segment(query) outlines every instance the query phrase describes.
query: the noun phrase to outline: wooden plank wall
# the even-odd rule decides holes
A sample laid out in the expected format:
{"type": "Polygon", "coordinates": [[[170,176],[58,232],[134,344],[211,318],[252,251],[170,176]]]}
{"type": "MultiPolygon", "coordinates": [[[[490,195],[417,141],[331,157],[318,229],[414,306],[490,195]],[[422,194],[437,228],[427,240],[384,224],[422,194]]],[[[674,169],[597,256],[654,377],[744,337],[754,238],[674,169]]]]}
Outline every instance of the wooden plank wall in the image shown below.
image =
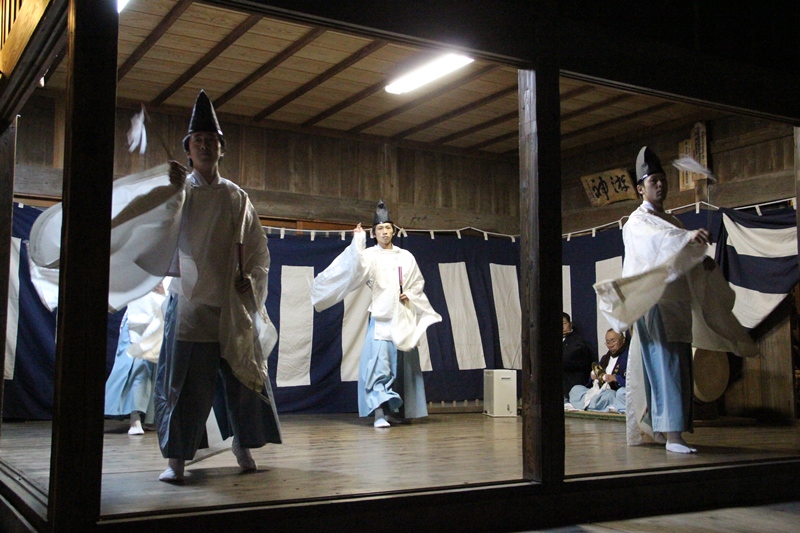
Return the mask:
{"type": "MultiPolygon", "coordinates": [[[[410,228],[433,229],[456,229],[469,226],[500,233],[519,234],[519,203],[518,166],[516,162],[409,149],[390,144],[373,143],[268,129],[248,125],[222,123],[227,145],[220,173],[247,190],[261,215],[307,222],[371,223],[375,202],[382,197],[388,204],[397,224],[410,228]]],[[[53,152],[59,143],[54,126],[58,107],[53,98],[39,96],[31,99],[20,121],[19,179],[16,193],[58,196],[60,192],[59,171],[53,169],[53,152]]],[[[163,162],[170,155],[183,162],[181,142],[187,130],[188,117],[152,113],[147,124],[149,146],[144,155],[127,152],[126,135],[134,111],[119,108],[116,121],[115,177],[145,170],[163,162]]]]}
{"type": "Polygon", "coordinates": [[[724,394],[724,404],[726,413],[731,416],[751,416],[790,419],[796,418],[795,407],[794,373],[792,357],[790,319],[786,318],[763,337],[759,343],[762,355],[757,358],[744,358],[741,378],[730,385],[724,394]]]}
{"type": "MultiPolygon", "coordinates": [[[[727,116],[706,122],[708,134],[709,167],[719,177],[719,183],[710,187],[709,203],[721,207],[736,207],[794,197],[794,174],[793,131],[791,126],[762,120],[736,116],[727,116]]],[[[657,152],[668,175],[670,190],[667,207],[677,207],[695,202],[693,191],[679,192],[678,171],[669,164],[678,157],[678,143],[690,137],[691,123],[649,138],[645,137],[565,158],[562,168],[564,190],[562,202],[564,232],[574,232],[615,221],[633,211],[639,202],[631,200],[596,208],[591,207],[580,181],[581,176],[618,167],[628,168],[635,176],[635,157],[642,145],[649,145],[657,152]]]]}

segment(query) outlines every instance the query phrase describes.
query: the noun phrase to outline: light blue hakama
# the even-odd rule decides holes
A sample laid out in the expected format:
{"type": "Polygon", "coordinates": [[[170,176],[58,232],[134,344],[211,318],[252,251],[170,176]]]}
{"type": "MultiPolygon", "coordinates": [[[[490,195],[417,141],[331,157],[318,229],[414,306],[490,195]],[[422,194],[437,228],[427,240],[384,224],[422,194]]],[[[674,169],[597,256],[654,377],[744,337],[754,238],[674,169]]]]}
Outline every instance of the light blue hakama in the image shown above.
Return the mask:
{"type": "Polygon", "coordinates": [[[127,315],[122,320],[117,350],[112,370],[106,382],[105,397],[105,415],[113,417],[128,417],[134,410],[144,414],[143,422],[149,424],[154,423],[154,410],[153,393],[155,382],[155,364],[140,358],[134,358],[127,355],[127,350],[130,345],[130,339],[127,315]]]}
{"type": "Polygon", "coordinates": [[[570,390],[569,399],[571,405],[577,409],[582,409],[590,411],[607,412],[613,409],[620,413],[625,413],[626,409],[626,391],[625,387],[621,387],[615,391],[611,389],[602,390],[599,394],[590,399],[588,406],[584,407],[586,394],[590,389],[581,385],[576,385],[570,390]]]}
{"type": "Polygon", "coordinates": [[[272,394],[268,382],[261,393],[272,402],[267,403],[255,392],[241,384],[234,376],[229,365],[221,358],[219,342],[193,342],[177,341],[176,336],[178,296],[172,294],[170,298],[166,314],[164,339],[157,369],[155,397],[155,414],[161,452],[164,457],[191,460],[204,441],[206,421],[213,405],[218,376],[222,379],[226,414],[215,413],[218,419],[222,416],[228,416],[220,426],[223,439],[227,437],[223,428],[230,428],[242,448],[259,448],[268,443],[281,443],[280,428],[272,394]]]}
{"type": "Polygon", "coordinates": [[[647,411],[644,416],[645,422],[649,417],[651,426],[654,432],[677,432],[692,431],[692,357],[691,344],[683,342],[669,342],[666,333],[659,306],[655,305],[635,323],[635,331],[641,345],[645,394],[647,402],[647,411]]]}
{"type": "Polygon", "coordinates": [[[406,418],[419,418],[428,416],[423,377],[417,347],[408,352],[399,352],[392,341],[374,339],[375,319],[370,317],[359,366],[358,395],[359,416],[363,417],[370,416],[378,407],[387,402],[391,410],[398,412],[402,408],[401,415],[406,418]]]}

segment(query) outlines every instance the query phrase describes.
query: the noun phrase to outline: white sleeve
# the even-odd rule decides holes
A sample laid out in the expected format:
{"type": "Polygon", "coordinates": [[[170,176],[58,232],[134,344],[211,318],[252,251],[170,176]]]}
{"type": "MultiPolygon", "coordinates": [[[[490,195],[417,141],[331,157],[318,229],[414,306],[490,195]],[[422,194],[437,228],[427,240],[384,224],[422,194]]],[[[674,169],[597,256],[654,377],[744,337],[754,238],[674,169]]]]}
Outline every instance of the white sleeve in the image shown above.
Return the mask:
{"type": "Polygon", "coordinates": [[[363,252],[366,246],[366,232],[354,233],[352,243],[322,272],[315,277],[311,291],[312,303],[317,311],[320,312],[343,300],[346,295],[360,286],[365,282],[369,269],[363,257],[363,252]]]}

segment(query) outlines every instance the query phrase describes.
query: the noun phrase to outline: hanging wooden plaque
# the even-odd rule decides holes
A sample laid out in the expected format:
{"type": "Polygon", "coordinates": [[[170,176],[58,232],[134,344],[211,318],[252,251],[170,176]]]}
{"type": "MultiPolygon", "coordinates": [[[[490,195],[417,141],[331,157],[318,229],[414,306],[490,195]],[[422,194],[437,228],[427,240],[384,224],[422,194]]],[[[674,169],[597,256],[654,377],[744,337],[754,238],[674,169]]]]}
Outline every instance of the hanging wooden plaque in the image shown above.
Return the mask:
{"type": "Polygon", "coordinates": [[[623,168],[620,168],[580,177],[584,188],[592,206],[597,207],[620,201],[632,199],[637,199],[637,195],[634,182],[629,171],[623,168]]]}
{"type": "MultiPolygon", "coordinates": [[[[691,138],[680,142],[678,150],[678,157],[689,156],[703,166],[708,167],[707,141],[706,128],[703,123],[699,122],[694,125],[691,134],[691,138]]],[[[705,176],[683,170],[679,170],[679,175],[680,191],[693,190],[695,179],[701,179],[705,176]]]]}

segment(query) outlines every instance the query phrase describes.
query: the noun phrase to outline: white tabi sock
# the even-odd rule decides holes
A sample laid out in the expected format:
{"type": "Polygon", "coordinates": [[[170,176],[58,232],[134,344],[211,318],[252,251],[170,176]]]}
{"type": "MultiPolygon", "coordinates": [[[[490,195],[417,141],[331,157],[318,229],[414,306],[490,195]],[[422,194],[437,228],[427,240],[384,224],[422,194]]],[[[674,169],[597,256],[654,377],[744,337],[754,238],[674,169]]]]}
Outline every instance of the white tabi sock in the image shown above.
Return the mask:
{"type": "Polygon", "coordinates": [[[130,415],[130,426],[128,432],[129,435],[140,435],[144,434],[144,432],[141,421],[140,413],[137,411],[133,411],[130,415]]]}
{"type": "Polygon", "coordinates": [[[182,459],[169,458],[168,461],[168,468],[159,476],[159,480],[162,481],[172,483],[181,483],[184,479],[184,469],[185,461],[182,459]]]}
{"type": "Polygon", "coordinates": [[[390,427],[390,423],[386,420],[383,408],[380,407],[375,409],[374,414],[374,422],[373,426],[376,428],[385,428],[390,427]]]}
{"type": "Polygon", "coordinates": [[[697,452],[696,448],[690,446],[682,439],[681,432],[668,432],[667,437],[666,450],[675,453],[691,454],[697,452]]]}

